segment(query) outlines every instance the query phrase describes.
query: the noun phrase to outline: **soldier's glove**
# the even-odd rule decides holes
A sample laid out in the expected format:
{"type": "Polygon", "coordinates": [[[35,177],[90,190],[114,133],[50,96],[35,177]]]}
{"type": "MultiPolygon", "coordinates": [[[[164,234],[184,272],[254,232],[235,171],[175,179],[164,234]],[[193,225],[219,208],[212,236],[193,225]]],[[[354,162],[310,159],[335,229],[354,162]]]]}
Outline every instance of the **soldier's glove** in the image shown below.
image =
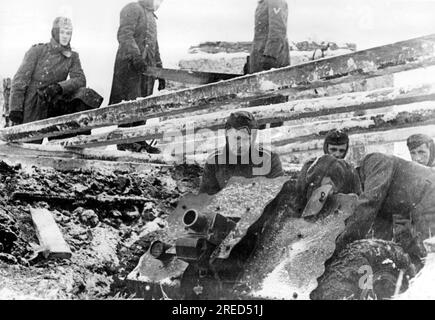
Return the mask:
{"type": "Polygon", "coordinates": [[[55,84],[49,85],[48,87],[44,89],[44,96],[49,100],[54,100],[57,96],[61,95],[63,91],[62,87],[58,84],[57,83],[55,84]]]}
{"type": "Polygon", "coordinates": [[[144,73],[145,72],[147,68],[146,64],[144,60],[141,56],[134,56],[132,60],[132,65],[135,70],[140,73],[144,73]]]}
{"type": "Polygon", "coordinates": [[[23,113],[22,111],[18,111],[14,110],[15,111],[10,111],[9,116],[10,121],[11,121],[13,126],[15,125],[22,124],[23,122],[23,113]]]}
{"type": "Polygon", "coordinates": [[[269,70],[276,67],[276,59],[274,57],[268,56],[263,56],[262,68],[264,71],[269,70]]]}
{"type": "Polygon", "coordinates": [[[158,90],[160,91],[165,89],[166,87],[166,80],[164,79],[158,79],[159,83],[158,90]]]}

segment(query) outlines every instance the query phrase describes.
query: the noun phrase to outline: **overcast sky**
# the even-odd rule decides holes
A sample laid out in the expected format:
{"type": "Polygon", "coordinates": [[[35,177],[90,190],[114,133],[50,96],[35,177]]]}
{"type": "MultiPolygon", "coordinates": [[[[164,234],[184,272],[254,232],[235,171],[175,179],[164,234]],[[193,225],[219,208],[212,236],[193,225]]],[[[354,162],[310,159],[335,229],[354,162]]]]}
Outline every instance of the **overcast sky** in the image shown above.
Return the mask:
{"type": "MultiPolygon", "coordinates": [[[[72,43],[73,48],[79,52],[89,85],[107,97],[110,91],[115,56],[117,48],[116,32],[119,25],[119,13],[122,7],[132,1],[124,0],[3,0],[0,9],[0,76],[13,76],[22,60],[24,54],[32,44],[49,41],[52,22],[57,15],[67,15],[73,19],[74,31],[72,43]]],[[[296,41],[313,39],[323,41],[352,42],[357,44],[359,49],[363,49],[410,38],[435,33],[435,0],[289,0],[289,38],[296,41]]],[[[206,41],[251,41],[253,36],[254,14],[257,0],[165,0],[158,12],[159,40],[164,66],[173,68],[190,46],[206,41]]]]}

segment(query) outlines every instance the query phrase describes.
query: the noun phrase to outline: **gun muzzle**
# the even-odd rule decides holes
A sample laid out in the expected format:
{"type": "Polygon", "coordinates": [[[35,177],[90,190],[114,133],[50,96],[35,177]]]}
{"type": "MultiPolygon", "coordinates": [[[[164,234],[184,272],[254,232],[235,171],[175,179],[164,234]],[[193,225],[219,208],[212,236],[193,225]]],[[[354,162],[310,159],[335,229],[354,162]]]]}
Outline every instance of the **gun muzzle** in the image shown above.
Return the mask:
{"type": "Polygon", "coordinates": [[[187,211],[186,211],[183,217],[183,223],[185,227],[190,229],[198,233],[206,231],[206,230],[208,226],[209,222],[206,216],[197,212],[196,210],[192,209],[187,211]]]}

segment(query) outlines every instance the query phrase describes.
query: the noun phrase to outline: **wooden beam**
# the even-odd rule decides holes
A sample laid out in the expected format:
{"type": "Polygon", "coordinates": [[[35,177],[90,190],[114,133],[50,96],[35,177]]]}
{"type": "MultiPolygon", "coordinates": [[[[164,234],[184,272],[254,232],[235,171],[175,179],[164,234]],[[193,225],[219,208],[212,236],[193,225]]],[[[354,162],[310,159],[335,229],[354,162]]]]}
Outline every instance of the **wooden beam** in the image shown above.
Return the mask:
{"type": "MultiPolygon", "coordinates": [[[[331,97],[306,100],[293,101],[286,103],[268,106],[245,108],[239,110],[249,110],[261,125],[278,123],[286,121],[299,121],[303,119],[309,119],[313,121],[319,121],[319,117],[343,113],[360,112],[365,112],[375,109],[424,101],[435,101],[435,85],[424,85],[410,88],[393,88],[381,89],[369,92],[361,92],[331,97]]],[[[118,129],[102,134],[87,136],[80,136],[65,140],[55,141],[51,144],[61,145],[65,147],[71,147],[84,148],[104,146],[112,144],[129,143],[146,140],[169,138],[188,134],[191,135],[204,129],[213,130],[224,129],[229,112],[220,112],[199,116],[194,116],[184,119],[170,120],[151,126],[147,125],[133,128],[118,129]]],[[[197,144],[199,139],[194,139],[197,144]]]]}
{"type": "Polygon", "coordinates": [[[62,172],[69,172],[79,170],[83,172],[98,172],[107,174],[115,172],[150,173],[160,169],[158,167],[163,167],[168,165],[150,166],[149,164],[143,163],[126,162],[112,161],[92,160],[68,158],[34,156],[19,156],[8,154],[4,154],[0,152],[0,157],[6,162],[11,165],[15,165],[20,164],[24,167],[29,168],[35,167],[44,168],[50,168],[62,172]]]}
{"type": "Polygon", "coordinates": [[[64,239],[61,232],[54,219],[51,212],[45,209],[30,208],[32,219],[36,229],[36,233],[39,240],[41,251],[45,258],[71,259],[72,253],[68,245],[64,239]]]}
{"type": "Polygon", "coordinates": [[[157,78],[164,79],[181,83],[184,83],[200,85],[212,83],[217,82],[222,80],[226,80],[242,76],[242,74],[211,73],[207,72],[190,71],[175,69],[169,69],[153,67],[148,67],[144,73],[145,74],[157,78]]]}
{"type": "Polygon", "coordinates": [[[0,143],[0,155],[20,157],[22,156],[27,157],[41,158],[45,157],[50,158],[80,159],[89,160],[109,161],[122,162],[129,162],[146,164],[151,168],[157,168],[167,166],[168,164],[177,163],[179,160],[167,155],[153,155],[142,153],[135,153],[126,151],[89,149],[77,150],[67,150],[61,146],[51,145],[25,144],[14,144],[0,143]]]}
{"type": "Polygon", "coordinates": [[[308,63],[255,74],[217,83],[179,91],[173,93],[136,100],[98,109],[35,122],[0,130],[1,140],[12,141],[28,141],[70,133],[74,133],[107,126],[128,123],[201,109],[208,109],[213,110],[213,106],[248,100],[279,93],[292,94],[299,90],[304,90],[388,74],[418,68],[435,64],[435,34],[345,55],[327,58],[308,63]]]}
{"type": "MultiPolygon", "coordinates": [[[[372,130],[369,132],[357,132],[350,135],[350,142],[351,146],[359,146],[364,145],[368,146],[373,145],[399,142],[403,142],[411,135],[419,133],[423,133],[435,138],[435,120],[431,120],[420,123],[419,125],[415,124],[408,124],[388,129],[372,130]]],[[[283,146],[273,148],[279,155],[298,154],[322,150],[323,148],[323,139],[315,139],[302,143],[293,143],[283,146]]]]}

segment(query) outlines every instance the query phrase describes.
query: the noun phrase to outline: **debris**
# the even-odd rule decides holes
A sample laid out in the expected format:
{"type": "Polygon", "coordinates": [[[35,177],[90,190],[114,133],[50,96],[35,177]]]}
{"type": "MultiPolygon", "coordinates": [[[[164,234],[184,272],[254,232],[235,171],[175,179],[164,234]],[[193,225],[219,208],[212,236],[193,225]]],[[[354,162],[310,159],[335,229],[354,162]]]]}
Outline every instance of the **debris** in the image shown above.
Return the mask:
{"type": "Polygon", "coordinates": [[[96,227],[98,225],[99,221],[98,215],[93,211],[95,210],[85,210],[81,213],[80,217],[80,221],[85,224],[91,227],[92,228],[96,227]]]}
{"type": "Polygon", "coordinates": [[[72,254],[69,247],[65,241],[59,228],[54,220],[52,213],[45,209],[39,209],[31,208],[31,214],[33,222],[35,226],[41,249],[41,251],[45,258],[49,258],[70,259],[72,254]]]}

